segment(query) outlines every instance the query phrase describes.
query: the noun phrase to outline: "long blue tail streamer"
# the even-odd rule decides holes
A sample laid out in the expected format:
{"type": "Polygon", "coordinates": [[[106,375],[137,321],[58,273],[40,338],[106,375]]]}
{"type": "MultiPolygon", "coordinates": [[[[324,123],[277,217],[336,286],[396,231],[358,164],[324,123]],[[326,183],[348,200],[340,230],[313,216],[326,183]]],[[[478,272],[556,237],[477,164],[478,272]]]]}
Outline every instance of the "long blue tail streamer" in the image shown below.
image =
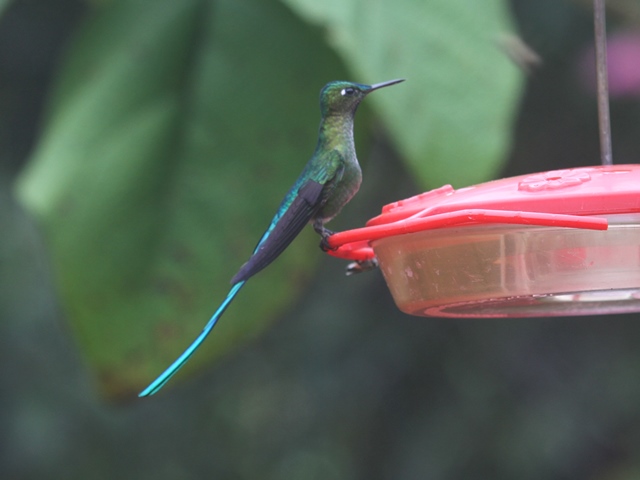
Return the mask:
{"type": "Polygon", "coordinates": [[[145,389],[137,396],[142,397],[146,397],[154,394],[162,388],[170,379],[189,359],[206,338],[212,330],[221,316],[245,283],[245,281],[240,281],[232,287],[224,300],[212,316],[200,334],[186,350],[160,375],[145,389]]]}

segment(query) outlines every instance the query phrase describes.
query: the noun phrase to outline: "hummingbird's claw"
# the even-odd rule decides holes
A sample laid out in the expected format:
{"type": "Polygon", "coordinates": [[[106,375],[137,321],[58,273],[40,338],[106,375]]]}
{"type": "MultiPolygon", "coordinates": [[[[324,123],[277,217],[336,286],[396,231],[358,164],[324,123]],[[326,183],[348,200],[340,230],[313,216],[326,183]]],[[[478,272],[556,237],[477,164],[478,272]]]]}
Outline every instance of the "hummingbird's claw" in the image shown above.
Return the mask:
{"type": "Polygon", "coordinates": [[[333,251],[337,250],[337,247],[334,247],[330,246],[329,241],[329,237],[335,233],[325,228],[323,228],[323,230],[321,234],[321,238],[320,247],[324,252],[333,251]]]}
{"type": "Polygon", "coordinates": [[[336,247],[331,247],[328,240],[330,236],[334,234],[334,232],[326,228],[321,220],[316,220],[313,224],[314,229],[321,237],[320,248],[325,252],[338,250],[336,247]]]}
{"type": "Polygon", "coordinates": [[[345,275],[349,276],[371,270],[377,268],[379,265],[376,257],[369,259],[365,260],[355,261],[347,265],[345,275]]]}

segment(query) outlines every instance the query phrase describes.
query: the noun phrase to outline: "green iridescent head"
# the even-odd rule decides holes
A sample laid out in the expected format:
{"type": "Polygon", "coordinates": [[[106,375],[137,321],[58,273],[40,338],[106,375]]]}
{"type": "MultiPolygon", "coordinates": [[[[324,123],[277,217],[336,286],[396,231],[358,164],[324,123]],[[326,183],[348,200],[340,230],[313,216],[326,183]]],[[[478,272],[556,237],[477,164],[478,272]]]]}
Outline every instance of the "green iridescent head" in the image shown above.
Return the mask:
{"type": "Polygon", "coordinates": [[[321,111],[323,116],[328,115],[353,114],[364,97],[371,92],[380,88],[396,84],[404,81],[404,79],[397,79],[390,81],[384,82],[372,85],[367,85],[344,81],[333,81],[324,86],[320,93],[320,103],[321,111]]]}

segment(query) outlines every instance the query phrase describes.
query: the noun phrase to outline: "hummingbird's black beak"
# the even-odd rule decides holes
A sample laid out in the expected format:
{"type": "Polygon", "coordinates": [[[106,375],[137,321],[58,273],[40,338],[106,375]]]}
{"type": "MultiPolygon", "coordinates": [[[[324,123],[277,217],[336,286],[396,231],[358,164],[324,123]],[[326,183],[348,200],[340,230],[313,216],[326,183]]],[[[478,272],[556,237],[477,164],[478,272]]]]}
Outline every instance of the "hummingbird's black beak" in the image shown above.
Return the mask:
{"type": "Polygon", "coordinates": [[[389,81],[375,84],[370,86],[370,88],[369,92],[385,87],[397,84],[405,81],[405,79],[396,79],[389,81]]]}

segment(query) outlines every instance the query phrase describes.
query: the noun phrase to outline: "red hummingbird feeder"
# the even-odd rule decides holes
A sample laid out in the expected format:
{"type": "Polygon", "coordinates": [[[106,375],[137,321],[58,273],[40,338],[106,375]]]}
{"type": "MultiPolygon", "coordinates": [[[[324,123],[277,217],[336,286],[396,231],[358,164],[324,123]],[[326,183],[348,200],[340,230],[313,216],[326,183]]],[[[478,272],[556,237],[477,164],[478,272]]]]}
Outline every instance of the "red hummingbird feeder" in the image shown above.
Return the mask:
{"type": "Polygon", "coordinates": [[[606,73],[606,47],[604,31],[604,2],[595,0],[596,45],[600,128],[603,165],[544,172],[503,179],[455,190],[449,185],[384,206],[381,214],[367,222],[366,227],[333,234],[328,240],[331,255],[366,265],[377,261],[397,305],[405,313],[422,316],[491,318],[500,317],[559,316],[640,312],[640,164],[611,166],[611,155],[606,73]]]}
{"type": "Polygon", "coordinates": [[[406,313],[423,316],[470,317],[519,317],[619,313],[640,311],[640,165],[586,167],[554,171],[503,179],[456,190],[447,186],[384,206],[381,215],[370,220],[364,228],[337,233],[329,238],[329,244],[336,249],[329,254],[363,263],[376,258],[398,307],[406,313]]]}

